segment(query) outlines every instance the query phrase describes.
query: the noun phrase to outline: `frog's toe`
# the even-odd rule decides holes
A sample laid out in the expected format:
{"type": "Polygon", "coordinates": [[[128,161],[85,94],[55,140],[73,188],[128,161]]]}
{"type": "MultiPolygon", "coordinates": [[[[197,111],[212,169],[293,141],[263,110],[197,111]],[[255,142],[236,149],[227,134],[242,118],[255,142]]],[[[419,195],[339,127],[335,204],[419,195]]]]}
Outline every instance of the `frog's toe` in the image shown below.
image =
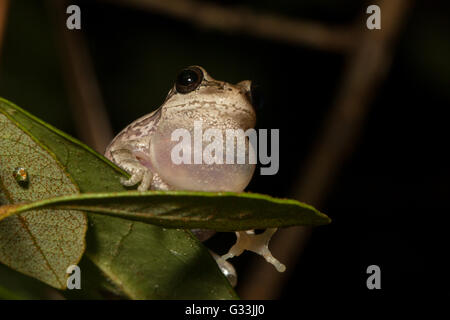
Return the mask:
{"type": "Polygon", "coordinates": [[[280,272],[285,272],[286,267],[275,258],[274,258],[269,249],[269,243],[274,233],[276,232],[277,228],[271,228],[266,230],[261,234],[254,234],[254,230],[240,231],[236,232],[237,240],[235,244],[230,249],[228,253],[222,256],[222,259],[226,260],[235,256],[239,256],[244,250],[248,250],[258,254],[265,258],[266,261],[271,264],[280,272]]]}
{"type": "Polygon", "coordinates": [[[120,179],[121,184],[125,186],[133,186],[137,184],[141,181],[142,181],[144,173],[139,171],[137,172],[132,174],[130,178],[129,179],[123,178],[120,179]]]}
{"type": "Polygon", "coordinates": [[[212,255],[223,274],[224,274],[234,288],[237,284],[237,274],[235,269],[233,265],[229,262],[225,260],[220,256],[211,250],[209,250],[211,255],[212,255]]]}
{"type": "Polygon", "coordinates": [[[143,175],[142,178],[141,183],[138,188],[138,191],[145,191],[149,190],[152,182],[153,175],[150,170],[146,170],[143,175]]]}

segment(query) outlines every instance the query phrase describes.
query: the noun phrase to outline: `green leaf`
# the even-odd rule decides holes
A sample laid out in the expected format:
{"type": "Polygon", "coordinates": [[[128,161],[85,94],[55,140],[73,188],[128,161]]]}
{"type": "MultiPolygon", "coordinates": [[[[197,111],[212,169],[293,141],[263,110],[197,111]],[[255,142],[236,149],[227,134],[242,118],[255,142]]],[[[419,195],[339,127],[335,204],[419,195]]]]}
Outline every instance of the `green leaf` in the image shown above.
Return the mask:
{"type": "Polygon", "coordinates": [[[11,291],[6,288],[0,286],[0,299],[5,300],[20,300],[22,297],[19,295],[18,295],[11,291]]]}
{"type": "Polygon", "coordinates": [[[33,300],[55,298],[60,298],[61,296],[58,290],[34,278],[29,277],[10,268],[4,265],[0,264],[0,299],[8,299],[33,300]]]}
{"type": "Polygon", "coordinates": [[[162,228],[139,222],[97,215],[90,215],[90,221],[97,225],[96,230],[88,234],[88,242],[91,246],[88,257],[98,265],[114,283],[127,297],[135,299],[233,299],[238,298],[227,281],[218,270],[217,265],[208,252],[189,231],[162,228]],[[110,232],[113,228],[116,232],[110,232]]]}
{"type": "Polygon", "coordinates": [[[80,210],[145,222],[170,228],[183,228],[192,229],[196,228],[211,229],[218,231],[229,231],[283,227],[298,225],[309,226],[326,224],[330,222],[329,218],[312,207],[297,201],[288,199],[278,199],[259,194],[226,192],[218,193],[175,191],[157,191],[141,192],[132,191],[116,193],[91,193],[70,195],[38,201],[33,203],[0,208],[0,220],[10,215],[31,210],[51,208],[56,209],[80,210]]]}
{"type": "MultiPolygon", "coordinates": [[[[117,218],[97,216],[93,214],[88,214],[89,226],[87,233],[87,245],[85,254],[93,263],[103,277],[88,275],[89,269],[82,268],[82,292],[89,287],[97,288],[90,279],[96,279],[99,285],[107,279],[110,288],[115,288],[118,294],[137,299],[165,298],[232,299],[237,297],[226,279],[222,274],[204,246],[187,231],[173,229],[167,230],[147,224],[117,218]],[[89,278],[89,285],[83,285],[83,279],[89,278]],[[163,234],[164,243],[160,242],[163,234]],[[136,226],[130,228],[130,223],[136,226]]],[[[119,183],[119,178],[127,174],[100,155],[78,141],[31,115],[10,102],[0,98],[0,111],[22,127],[42,145],[49,149],[71,177],[81,192],[116,192],[127,190],[119,183]]],[[[83,297],[94,294],[79,295],[83,297]]],[[[30,178],[30,186],[34,181],[30,178]]],[[[11,217],[2,222],[7,222],[11,217]]]]}
{"type": "MultiPolygon", "coordinates": [[[[83,213],[71,210],[41,210],[39,212],[33,211],[16,215],[0,223],[0,261],[18,271],[36,278],[54,287],[64,289],[66,284],[68,266],[79,263],[85,248],[85,236],[87,225],[87,219],[83,213]]],[[[54,154],[37,140],[24,128],[10,117],[9,111],[0,107],[0,204],[13,204],[25,201],[34,201],[54,196],[78,193],[78,188],[56,158],[54,154]]]]}

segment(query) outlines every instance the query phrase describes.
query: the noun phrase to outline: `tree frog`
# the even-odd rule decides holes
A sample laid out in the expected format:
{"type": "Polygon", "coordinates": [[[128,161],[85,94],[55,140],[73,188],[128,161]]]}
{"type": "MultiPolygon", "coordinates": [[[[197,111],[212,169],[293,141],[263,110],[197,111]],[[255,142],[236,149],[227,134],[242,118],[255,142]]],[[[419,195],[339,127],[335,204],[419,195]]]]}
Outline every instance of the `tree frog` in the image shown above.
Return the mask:
{"type": "MultiPolygon", "coordinates": [[[[174,130],[182,128],[195,137],[195,122],[201,121],[203,130],[211,128],[223,131],[230,129],[241,129],[246,130],[255,126],[256,116],[252,103],[251,82],[247,80],[234,84],[213,79],[201,66],[190,66],[181,71],[163,103],[157,110],[134,121],[119,133],[112,141],[105,151],[105,156],[129,173],[131,177],[121,181],[124,186],[138,185],[138,191],[153,190],[231,191],[242,192],[250,181],[255,168],[255,164],[232,164],[224,163],[220,164],[190,163],[175,164],[172,157],[173,148],[178,142],[173,139],[174,130]]],[[[261,255],[281,272],[285,267],[272,257],[267,245],[275,229],[271,229],[257,235],[249,231],[237,231],[237,241],[227,254],[218,259],[219,264],[227,259],[240,254],[244,250],[251,250],[261,255]]],[[[205,239],[205,231],[192,230],[201,238],[205,239]]],[[[210,141],[202,141],[203,146],[210,141]]]]}

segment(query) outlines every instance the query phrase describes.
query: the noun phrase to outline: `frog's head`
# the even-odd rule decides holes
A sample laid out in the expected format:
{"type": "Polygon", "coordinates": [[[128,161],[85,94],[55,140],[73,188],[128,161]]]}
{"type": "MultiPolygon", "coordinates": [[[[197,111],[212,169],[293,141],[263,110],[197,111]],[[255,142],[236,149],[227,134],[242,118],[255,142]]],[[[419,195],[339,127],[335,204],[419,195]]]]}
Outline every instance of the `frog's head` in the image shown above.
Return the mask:
{"type": "Polygon", "coordinates": [[[176,114],[185,114],[192,118],[201,119],[207,122],[211,118],[215,126],[237,127],[245,130],[255,126],[256,118],[255,112],[252,103],[252,90],[251,81],[247,80],[234,84],[216,80],[209,75],[204,68],[197,66],[190,66],[180,71],[177,77],[173,87],[170,91],[163,106],[168,114],[172,117],[176,114]]]}

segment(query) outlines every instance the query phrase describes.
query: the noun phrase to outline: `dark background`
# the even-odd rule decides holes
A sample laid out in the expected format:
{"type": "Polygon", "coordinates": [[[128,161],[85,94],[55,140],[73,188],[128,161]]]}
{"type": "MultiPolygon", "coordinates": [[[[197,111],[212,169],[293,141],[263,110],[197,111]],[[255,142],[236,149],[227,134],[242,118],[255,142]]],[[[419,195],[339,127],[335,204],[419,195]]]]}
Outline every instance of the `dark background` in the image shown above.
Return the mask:
{"type": "MultiPolygon", "coordinates": [[[[346,155],[333,171],[329,186],[314,205],[334,219],[330,225],[315,228],[298,255],[298,263],[286,267],[292,272],[282,283],[281,293],[269,298],[341,300],[359,301],[376,297],[391,300],[407,297],[448,296],[446,255],[445,218],[449,211],[449,197],[448,118],[445,114],[450,102],[450,55],[448,1],[413,1],[395,38],[389,45],[390,63],[387,71],[373,91],[365,106],[368,110],[346,155]],[[366,267],[372,264],[380,265],[382,290],[370,292],[366,286],[366,267]]],[[[211,29],[155,11],[104,1],[77,1],[82,11],[82,33],[91,58],[103,101],[115,133],[137,118],[158,108],[171,86],[179,69],[194,64],[202,65],[214,78],[234,83],[249,78],[260,85],[263,103],[258,112],[258,128],[280,128],[280,170],[276,176],[255,176],[247,190],[282,197],[292,197],[311,153],[320,138],[327,117],[339,92],[349,59],[345,53],[249,35],[243,32],[211,29]]],[[[57,29],[61,27],[52,16],[51,1],[13,0],[11,4],[0,59],[0,95],[60,129],[81,138],[74,121],[71,96],[71,85],[64,76],[64,64],[68,63],[62,52],[57,29]]],[[[225,1],[213,1],[225,7],[244,6],[254,11],[282,15],[293,19],[313,21],[329,26],[359,25],[365,30],[365,9],[369,3],[358,1],[307,0],[303,1],[225,1]]],[[[242,280],[253,270],[250,266],[261,259],[247,253],[233,261],[242,280]]],[[[233,234],[221,234],[208,242],[221,253],[235,241],[233,234]]],[[[246,284],[244,279],[238,286],[238,294],[246,284]]]]}

